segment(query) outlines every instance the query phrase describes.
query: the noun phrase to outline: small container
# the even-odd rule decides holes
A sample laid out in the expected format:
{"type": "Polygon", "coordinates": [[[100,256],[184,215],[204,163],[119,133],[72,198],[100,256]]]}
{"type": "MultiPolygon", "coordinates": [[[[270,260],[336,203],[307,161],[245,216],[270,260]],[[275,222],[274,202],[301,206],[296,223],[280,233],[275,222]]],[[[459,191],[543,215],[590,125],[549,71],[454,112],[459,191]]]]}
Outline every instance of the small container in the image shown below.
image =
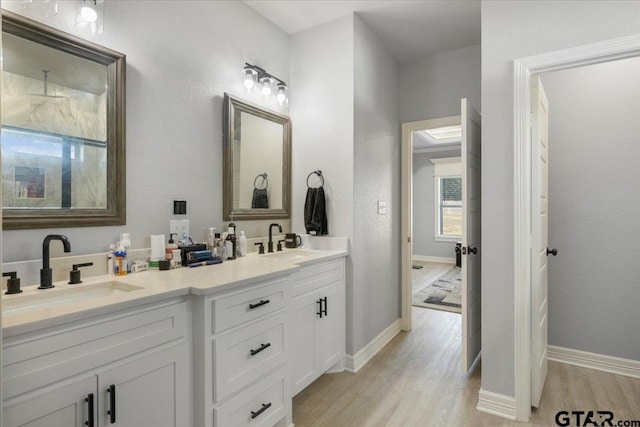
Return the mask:
{"type": "Polygon", "coordinates": [[[179,249],[174,249],[172,252],[172,260],[173,268],[177,268],[181,266],[181,250],[179,249]]]}
{"type": "Polygon", "coordinates": [[[123,246],[120,246],[114,253],[114,276],[126,276],[129,270],[127,259],[127,254],[123,246]]]}
{"type": "Polygon", "coordinates": [[[166,260],[159,260],[158,262],[159,266],[159,270],[164,271],[169,270],[171,267],[171,261],[164,259],[166,260]]]}
{"type": "Polygon", "coordinates": [[[240,231],[240,235],[238,238],[238,256],[242,257],[246,256],[247,252],[247,240],[244,231],[240,231]]]}

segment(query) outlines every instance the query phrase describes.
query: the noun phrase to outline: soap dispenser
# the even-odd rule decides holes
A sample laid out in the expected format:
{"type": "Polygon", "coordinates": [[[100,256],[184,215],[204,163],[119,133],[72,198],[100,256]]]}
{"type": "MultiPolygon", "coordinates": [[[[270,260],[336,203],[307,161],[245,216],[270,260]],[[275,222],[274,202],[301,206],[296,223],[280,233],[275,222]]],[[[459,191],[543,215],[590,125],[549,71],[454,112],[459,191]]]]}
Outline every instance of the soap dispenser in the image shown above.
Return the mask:
{"type": "Polygon", "coordinates": [[[228,231],[225,244],[226,248],[226,254],[228,260],[232,260],[236,259],[237,243],[235,232],[235,223],[229,223],[228,231]]]}

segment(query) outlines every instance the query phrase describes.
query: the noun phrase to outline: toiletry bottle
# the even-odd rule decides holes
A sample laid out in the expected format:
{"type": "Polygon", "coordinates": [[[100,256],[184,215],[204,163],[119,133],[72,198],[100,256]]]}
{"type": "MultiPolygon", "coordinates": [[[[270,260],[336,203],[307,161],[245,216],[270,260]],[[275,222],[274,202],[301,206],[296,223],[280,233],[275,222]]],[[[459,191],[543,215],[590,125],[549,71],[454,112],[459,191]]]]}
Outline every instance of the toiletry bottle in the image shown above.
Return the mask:
{"type": "Polygon", "coordinates": [[[120,244],[121,248],[122,247],[125,254],[126,266],[126,270],[129,275],[131,272],[131,263],[128,262],[127,252],[127,248],[131,246],[130,235],[129,233],[123,233],[119,236],[121,237],[120,244]]]}
{"type": "Polygon", "coordinates": [[[114,274],[117,276],[122,276],[127,275],[128,270],[127,261],[127,257],[126,252],[124,246],[119,242],[119,247],[114,253],[115,258],[114,267],[114,274]]]}
{"type": "Polygon", "coordinates": [[[114,276],[114,257],[115,245],[111,244],[109,250],[110,248],[107,259],[108,264],[107,267],[108,271],[108,275],[114,276]]]}
{"type": "Polygon", "coordinates": [[[225,257],[226,251],[225,244],[225,240],[221,238],[221,234],[219,233],[215,233],[215,242],[214,255],[222,261],[227,257],[225,257]]]}
{"type": "Polygon", "coordinates": [[[173,237],[173,236],[177,235],[174,233],[170,233],[170,237],[166,246],[165,251],[165,259],[170,260],[174,259],[173,258],[173,250],[178,249],[178,245],[174,242],[173,237]]]}
{"type": "Polygon", "coordinates": [[[240,231],[240,235],[238,239],[238,254],[241,258],[242,257],[246,256],[247,250],[247,240],[244,231],[240,231]]]}
{"type": "Polygon", "coordinates": [[[236,259],[237,242],[235,234],[235,224],[230,222],[226,239],[226,254],[228,260],[232,260],[236,259]]]}
{"type": "Polygon", "coordinates": [[[215,249],[216,245],[215,236],[215,227],[210,227],[209,229],[209,233],[207,239],[207,249],[211,251],[213,253],[215,249]]]}

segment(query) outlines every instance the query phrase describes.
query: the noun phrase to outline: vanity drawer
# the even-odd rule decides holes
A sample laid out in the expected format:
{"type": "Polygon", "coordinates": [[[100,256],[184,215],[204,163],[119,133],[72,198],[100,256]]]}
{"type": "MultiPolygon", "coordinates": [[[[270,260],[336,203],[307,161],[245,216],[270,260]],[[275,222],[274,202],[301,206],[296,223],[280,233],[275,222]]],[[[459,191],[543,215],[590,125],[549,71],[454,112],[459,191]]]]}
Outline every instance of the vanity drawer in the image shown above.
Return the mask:
{"type": "Polygon", "coordinates": [[[189,307],[185,300],[169,300],[165,302],[114,313],[8,338],[3,343],[3,397],[7,399],[33,389],[55,383],[83,372],[89,371],[165,343],[183,340],[187,338],[189,307]]]}
{"type": "Polygon", "coordinates": [[[233,397],[223,404],[214,409],[214,427],[242,427],[249,426],[253,427],[264,426],[271,427],[287,415],[286,390],[287,390],[286,367],[285,365],[233,397]]]}
{"type": "Polygon", "coordinates": [[[342,258],[337,260],[333,260],[319,264],[304,267],[294,274],[293,278],[292,297],[306,293],[328,284],[340,281],[344,279],[344,259],[342,258]]]}
{"type": "Polygon", "coordinates": [[[286,361],[285,340],[285,312],[279,313],[216,336],[212,342],[213,347],[214,381],[214,397],[216,401],[220,401],[227,397],[286,361]]]}
{"type": "Polygon", "coordinates": [[[213,333],[217,333],[235,326],[237,326],[274,312],[286,306],[288,295],[286,291],[289,279],[289,276],[282,278],[270,281],[260,285],[255,285],[248,290],[237,292],[224,297],[219,298],[212,300],[212,327],[213,333]]]}

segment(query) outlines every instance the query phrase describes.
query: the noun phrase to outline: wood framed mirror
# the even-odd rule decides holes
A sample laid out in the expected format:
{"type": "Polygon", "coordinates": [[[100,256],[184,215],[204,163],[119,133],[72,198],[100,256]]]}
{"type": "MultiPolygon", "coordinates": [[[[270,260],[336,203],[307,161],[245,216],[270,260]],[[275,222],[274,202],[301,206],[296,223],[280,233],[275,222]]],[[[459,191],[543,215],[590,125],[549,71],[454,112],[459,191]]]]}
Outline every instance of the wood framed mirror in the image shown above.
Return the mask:
{"type": "Polygon", "coordinates": [[[2,73],[2,187],[3,229],[17,229],[117,225],[126,224],[125,127],[125,55],[13,13],[2,10],[3,68],[2,73]]]}
{"type": "Polygon", "coordinates": [[[225,93],[224,100],[223,175],[223,210],[224,220],[290,219],[291,183],[291,121],[288,116],[268,110],[225,93]]]}

